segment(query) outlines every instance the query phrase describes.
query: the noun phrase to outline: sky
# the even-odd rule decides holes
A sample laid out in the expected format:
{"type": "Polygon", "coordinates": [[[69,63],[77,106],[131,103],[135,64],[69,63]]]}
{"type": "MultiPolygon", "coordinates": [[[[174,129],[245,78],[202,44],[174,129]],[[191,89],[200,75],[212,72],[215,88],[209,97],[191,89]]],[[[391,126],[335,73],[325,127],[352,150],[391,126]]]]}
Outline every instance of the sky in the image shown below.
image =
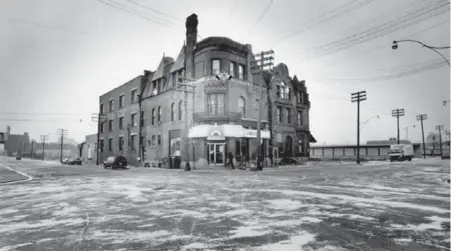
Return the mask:
{"type": "MultiPolygon", "coordinates": [[[[155,70],[163,55],[176,57],[185,39],[184,19],[193,13],[198,15],[199,22],[198,31],[201,38],[212,36],[225,36],[244,44],[252,44],[254,53],[274,49],[275,63],[286,63],[291,75],[305,80],[311,100],[310,121],[311,132],[320,144],[356,144],[357,104],[351,102],[351,92],[367,91],[367,100],[361,103],[361,112],[361,142],[397,137],[396,119],[391,116],[392,109],[405,109],[405,116],[400,118],[401,138],[419,142],[421,138],[421,127],[416,118],[416,114],[428,114],[424,125],[425,135],[435,130],[436,124],[450,128],[450,104],[443,105],[443,101],[450,101],[450,67],[445,64],[432,70],[426,67],[443,59],[433,51],[414,43],[400,43],[397,51],[391,48],[392,41],[407,38],[421,41],[432,46],[450,46],[449,0],[447,10],[438,9],[423,13],[410,21],[402,16],[424,5],[431,6],[439,4],[440,0],[399,0],[395,1],[381,0],[273,0],[164,0],[0,0],[0,104],[0,132],[10,125],[14,134],[29,133],[32,139],[39,140],[40,135],[48,135],[51,141],[56,141],[57,129],[67,129],[69,138],[82,142],[86,135],[96,133],[96,125],[91,118],[98,109],[99,96],[141,74],[145,70],[155,70]],[[351,38],[351,43],[337,43],[349,41],[344,38],[351,38]]],[[[449,58],[449,50],[439,50],[442,54],[449,58]]]]}

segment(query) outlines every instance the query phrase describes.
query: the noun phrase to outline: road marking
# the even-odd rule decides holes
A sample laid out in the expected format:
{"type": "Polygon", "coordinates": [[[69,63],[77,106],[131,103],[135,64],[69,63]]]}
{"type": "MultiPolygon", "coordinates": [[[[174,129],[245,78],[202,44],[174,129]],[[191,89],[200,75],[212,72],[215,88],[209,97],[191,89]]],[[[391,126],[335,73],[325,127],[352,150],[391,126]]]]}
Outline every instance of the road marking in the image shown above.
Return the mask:
{"type": "Polygon", "coordinates": [[[15,170],[10,167],[3,164],[1,164],[1,166],[9,170],[17,173],[23,176],[27,177],[27,179],[25,180],[14,181],[8,182],[4,182],[0,184],[12,184],[21,182],[25,182],[33,180],[33,177],[25,173],[18,171],[15,170]]]}

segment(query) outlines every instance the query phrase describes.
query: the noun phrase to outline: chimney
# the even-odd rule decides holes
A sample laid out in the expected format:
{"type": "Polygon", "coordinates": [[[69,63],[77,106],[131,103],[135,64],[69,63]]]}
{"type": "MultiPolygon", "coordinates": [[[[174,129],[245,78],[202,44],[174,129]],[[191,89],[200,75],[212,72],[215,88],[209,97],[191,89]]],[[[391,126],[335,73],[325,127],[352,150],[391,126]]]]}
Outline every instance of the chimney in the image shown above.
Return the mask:
{"type": "Polygon", "coordinates": [[[193,14],[186,18],[186,36],[185,57],[185,73],[187,78],[193,78],[194,76],[194,57],[193,52],[195,47],[197,43],[198,29],[197,31],[198,23],[198,18],[196,14],[193,14]]]}

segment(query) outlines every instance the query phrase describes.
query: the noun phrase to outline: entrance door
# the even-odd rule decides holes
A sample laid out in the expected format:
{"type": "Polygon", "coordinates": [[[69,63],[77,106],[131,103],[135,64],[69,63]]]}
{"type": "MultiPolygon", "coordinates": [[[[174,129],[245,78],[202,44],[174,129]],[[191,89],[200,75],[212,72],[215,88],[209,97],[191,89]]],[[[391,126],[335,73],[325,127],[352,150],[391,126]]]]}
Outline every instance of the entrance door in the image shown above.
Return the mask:
{"type": "Polygon", "coordinates": [[[223,143],[209,143],[209,161],[210,165],[224,165],[225,154],[224,147],[225,149],[225,144],[223,143]]]}

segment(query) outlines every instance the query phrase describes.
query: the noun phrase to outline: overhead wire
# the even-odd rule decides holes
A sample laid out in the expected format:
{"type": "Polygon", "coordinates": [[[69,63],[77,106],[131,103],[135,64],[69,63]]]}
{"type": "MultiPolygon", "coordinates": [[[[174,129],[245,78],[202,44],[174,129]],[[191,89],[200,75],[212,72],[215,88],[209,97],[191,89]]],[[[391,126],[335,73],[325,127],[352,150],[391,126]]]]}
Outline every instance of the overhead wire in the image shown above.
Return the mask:
{"type": "Polygon", "coordinates": [[[334,9],[316,18],[314,18],[299,26],[293,29],[294,31],[286,35],[281,35],[275,44],[285,41],[289,41],[287,39],[301,34],[310,29],[325,23],[331,20],[342,16],[348,13],[365,6],[375,1],[373,0],[354,0],[349,2],[334,9]]]}
{"type": "Polygon", "coordinates": [[[431,6],[407,14],[395,20],[392,20],[371,28],[365,31],[358,33],[319,47],[311,53],[303,55],[304,57],[311,58],[318,58],[318,57],[334,53],[338,51],[343,50],[368,41],[375,38],[389,34],[395,31],[412,25],[443,13],[449,11],[449,6],[448,1],[445,0],[431,7],[431,6]]]}
{"type": "MultiPolygon", "coordinates": [[[[322,67],[326,67],[340,63],[346,62],[352,59],[358,58],[365,55],[378,51],[385,48],[391,48],[391,44],[389,45],[388,45],[384,43],[384,44],[371,49],[371,50],[366,51],[354,56],[354,55],[343,58],[336,62],[334,62],[327,64],[321,65],[322,67]]],[[[427,27],[427,28],[416,31],[406,36],[399,38],[399,40],[407,39],[424,32],[429,31],[442,25],[450,22],[450,20],[448,19],[435,24],[427,27]]]]}
{"type": "Polygon", "coordinates": [[[139,6],[143,8],[159,14],[170,18],[177,21],[181,21],[184,22],[181,19],[169,14],[163,12],[158,10],[142,4],[132,0],[126,0],[129,2],[135,5],[139,6]]]}
{"type": "Polygon", "coordinates": [[[124,5],[113,1],[112,0],[106,1],[108,0],[95,0],[97,1],[111,7],[112,8],[123,11],[132,15],[139,17],[148,21],[152,23],[158,24],[166,27],[174,29],[174,27],[169,24],[150,18],[143,14],[132,10],[133,9],[128,8],[124,5]]]}
{"type": "Polygon", "coordinates": [[[235,0],[234,3],[234,4],[228,18],[230,19],[234,13],[238,4],[239,0],[235,0]]]}
{"type": "Polygon", "coordinates": [[[274,1],[275,0],[270,0],[270,1],[267,5],[263,12],[262,12],[260,16],[254,25],[251,30],[252,31],[256,28],[259,23],[263,18],[271,6],[274,1]]]}

